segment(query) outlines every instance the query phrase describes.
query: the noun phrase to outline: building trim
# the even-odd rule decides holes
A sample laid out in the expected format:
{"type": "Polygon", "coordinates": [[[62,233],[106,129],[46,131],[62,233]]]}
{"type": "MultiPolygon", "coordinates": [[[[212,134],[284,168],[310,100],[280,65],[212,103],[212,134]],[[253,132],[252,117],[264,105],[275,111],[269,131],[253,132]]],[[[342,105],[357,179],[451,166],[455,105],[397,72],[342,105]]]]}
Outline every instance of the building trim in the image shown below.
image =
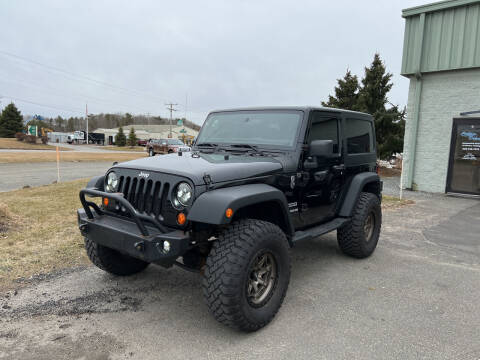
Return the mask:
{"type": "Polygon", "coordinates": [[[433,12],[463,6],[478,3],[480,3],[480,0],[445,0],[447,1],[442,1],[434,3],[413,7],[402,10],[402,17],[406,18],[411,16],[420,15],[418,14],[433,12]]]}
{"type": "Polygon", "coordinates": [[[418,124],[420,120],[420,110],[422,87],[422,76],[421,72],[422,52],[424,35],[425,21],[425,13],[420,14],[420,22],[419,27],[420,29],[418,37],[416,39],[416,46],[419,53],[415,66],[417,70],[415,76],[416,78],[415,91],[414,110],[412,118],[412,122],[409,135],[411,140],[409,149],[407,163],[408,165],[406,174],[405,185],[401,184],[401,186],[405,186],[405,188],[412,188],[416,151],[418,128],[418,124]]]}

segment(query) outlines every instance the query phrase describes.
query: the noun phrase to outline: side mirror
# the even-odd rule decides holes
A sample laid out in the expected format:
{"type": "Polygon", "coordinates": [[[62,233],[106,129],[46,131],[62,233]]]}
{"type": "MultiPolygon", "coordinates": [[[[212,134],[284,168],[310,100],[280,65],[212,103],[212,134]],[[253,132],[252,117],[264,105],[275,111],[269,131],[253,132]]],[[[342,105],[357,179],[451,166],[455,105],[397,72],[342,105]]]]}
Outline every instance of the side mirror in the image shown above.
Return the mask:
{"type": "Polygon", "coordinates": [[[314,169],[318,168],[318,163],[317,159],[320,158],[326,159],[334,157],[333,148],[333,140],[315,140],[310,143],[308,156],[304,163],[305,169],[314,169]]]}
{"type": "Polygon", "coordinates": [[[320,157],[329,158],[333,156],[333,141],[331,140],[316,140],[312,141],[309,147],[309,156],[316,157],[320,157]]]}

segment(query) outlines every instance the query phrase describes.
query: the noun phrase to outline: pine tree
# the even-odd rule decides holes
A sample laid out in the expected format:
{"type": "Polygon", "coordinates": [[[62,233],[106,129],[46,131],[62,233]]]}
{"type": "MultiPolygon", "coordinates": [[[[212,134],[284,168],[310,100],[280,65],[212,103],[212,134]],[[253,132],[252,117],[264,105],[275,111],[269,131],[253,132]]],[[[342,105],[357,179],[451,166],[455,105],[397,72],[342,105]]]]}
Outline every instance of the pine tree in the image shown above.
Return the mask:
{"type": "Polygon", "coordinates": [[[373,61],[370,66],[365,68],[365,73],[359,93],[358,102],[358,110],[372,114],[375,120],[377,147],[377,153],[380,158],[384,159],[393,155],[394,153],[403,151],[404,120],[405,110],[401,113],[397,107],[393,105],[387,109],[388,99],[387,95],[393,85],[391,82],[392,74],[386,72],[386,68],[377,52],[374,57],[373,61]]]}
{"type": "Polygon", "coordinates": [[[125,135],[122,127],[119,127],[118,133],[117,134],[115,138],[115,144],[118,146],[125,146],[126,144],[126,137],[125,135]]]}
{"type": "Polygon", "coordinates": [[[0,137],[4,137],[11,138],[15,137],[15,133],[23,131],[23,118],[20,112],[12,102],[4,108],[0,117],[0,137]]]}
{"type": "Polygon", "coordinates": [[[133,147],[135,146],[137,142],[137,139],[133,125],[130,129],[128,140],[127,142],[129,146],[133,147]]]}
{"type": "Polygon", "coordinates": [[[126,113],[124,119],[124,124],[125,126],[132,125],[133,123],[133,117],[130,113],[126,113]]]}
{"type": "Polygon", "coordinates": [[[343,79],[337,79],[338,85],[334,88],[335,96],[329,95],[328,102],[322,102],[322,106],[329,107],[345,109],[350,110],[357,110],[358,106],[358,100],[359,84],[358,79],[356,75],[352,75],[350,70],[347,69],[347,71],[343,79]]]}

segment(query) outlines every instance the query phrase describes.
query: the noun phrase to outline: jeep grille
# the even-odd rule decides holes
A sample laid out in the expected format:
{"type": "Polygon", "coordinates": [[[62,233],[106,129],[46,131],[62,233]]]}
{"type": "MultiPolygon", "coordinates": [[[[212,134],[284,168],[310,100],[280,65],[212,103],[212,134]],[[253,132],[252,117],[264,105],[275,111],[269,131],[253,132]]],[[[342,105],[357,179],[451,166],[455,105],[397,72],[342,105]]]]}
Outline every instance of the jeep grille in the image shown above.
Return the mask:
{"type": "Polygon", "coordinates": [[[170,186],[168,182],[155,181],[151,179],[147,179],[136,177],[124,176],[120,176],[119,187],[119,192],[123,193],[125,199],[129,201],[135,209],[141,212],[153,215],[157,217],[161,214],[166,204],[169,192],[170,186]]]}

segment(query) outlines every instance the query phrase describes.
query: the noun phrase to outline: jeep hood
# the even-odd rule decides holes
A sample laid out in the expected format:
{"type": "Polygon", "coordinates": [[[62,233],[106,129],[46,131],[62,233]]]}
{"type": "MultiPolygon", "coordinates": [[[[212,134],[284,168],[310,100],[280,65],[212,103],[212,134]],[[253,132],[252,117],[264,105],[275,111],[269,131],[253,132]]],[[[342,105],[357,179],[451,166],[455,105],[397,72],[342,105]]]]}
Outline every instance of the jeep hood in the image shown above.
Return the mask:
{"type": "Polygon", "coordinates": [[[282,166],[281,162],[272,157],[264,157],[245,155],[234,155],[228,154],[227,158],[222,154],[212,154],[202,153],[194,155],[188,151],[179,156],[178,153],[144,158],[117,164],[113,168],[137,169],[144,172],[148,171],[172,174],[190,178],[195,185],[201,185],[206,183],[203,178],[207,173],[210,177],[212,182],[216,183],[273,174],[282,170],[282,166]]]}

